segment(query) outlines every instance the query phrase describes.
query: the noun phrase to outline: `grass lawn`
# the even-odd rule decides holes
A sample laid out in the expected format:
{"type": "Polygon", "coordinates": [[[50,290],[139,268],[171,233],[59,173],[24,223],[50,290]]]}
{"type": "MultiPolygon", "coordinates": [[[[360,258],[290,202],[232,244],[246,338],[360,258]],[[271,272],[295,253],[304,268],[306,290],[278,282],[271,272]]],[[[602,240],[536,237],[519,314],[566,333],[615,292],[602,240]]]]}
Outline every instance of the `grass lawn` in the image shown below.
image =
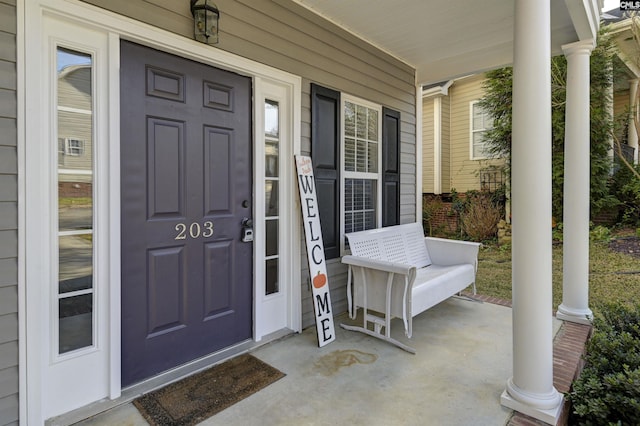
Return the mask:
{"type": "MultiPolygon", "coordinates": [[[[610,249],[607,241],[597,241],[590,244],[589,308],[596,310],[599,303],[618,301],[633,302],[640,303],[640,260],[628,254],[618,253],[610,249]]],[[[480,249],[478,270],[476,282],[479,294],[511,300],[511,252],[510,247],[500,248],[493,245],[485,245],[480,249]]],[[[553,247],[553,310],[557,309],[562,301],[562,243],[553,247]]]]}

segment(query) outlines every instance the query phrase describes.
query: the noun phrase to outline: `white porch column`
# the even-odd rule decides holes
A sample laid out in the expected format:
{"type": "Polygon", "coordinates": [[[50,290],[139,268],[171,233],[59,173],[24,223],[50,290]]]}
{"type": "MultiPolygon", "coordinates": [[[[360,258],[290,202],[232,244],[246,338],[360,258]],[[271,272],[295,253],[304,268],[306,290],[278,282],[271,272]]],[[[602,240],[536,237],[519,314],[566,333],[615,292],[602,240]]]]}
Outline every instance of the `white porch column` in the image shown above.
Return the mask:
{"type": "Polygon", "coordinates": [[[567,76],[565,126],[564,168],[563,235],[563,299],[556,316],[560,319],[589,325],[592,312],[588,307],[589,277],[589,222],[590,200],[590,70],[589,56],[595,45],[595,40],[591,39],[562,46],[563,51],[567,59],[567,76]]]}
{"type": "Polygon", "coordinates": [[[551,148],[550,0],[515,0],[512,145],[512,304],[513,326],[513,376],[508,381],[501,398],[503,405],[548,423],[556,424],[561,410],[563,398],[553,385],[552,273],[551,200],[551,179],[552,173],[551,148]]]}
{"type": "Polygon", "coordinates": [[[633,163],[637,164],[640,157],[638,153],[638,134],[636,126],[636,122],[638,119],[638,103],[637,94],[639,79],[634,79],[629,81],[630,89],[630,95],[629,103],[630,113],[628,129],[628,144],[635,149],[634,154],[634,159],[633,163]]]}

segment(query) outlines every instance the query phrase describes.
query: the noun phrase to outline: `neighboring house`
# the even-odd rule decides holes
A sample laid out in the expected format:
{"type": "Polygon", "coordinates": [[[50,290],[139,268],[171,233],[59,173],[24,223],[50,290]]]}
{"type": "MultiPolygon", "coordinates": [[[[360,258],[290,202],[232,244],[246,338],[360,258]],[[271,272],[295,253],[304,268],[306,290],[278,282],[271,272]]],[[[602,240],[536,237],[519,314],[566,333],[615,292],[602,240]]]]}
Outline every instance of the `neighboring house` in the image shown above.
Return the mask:
{"type": "MultiPolygon", "coordinates": [[[[422,87],[422,102],[423,114],[422,187],[425,203],[439,195],[444,202],[443,209],[431,225],[437,226],[454,220],[454,216],[446,213],[450,207],[450,195],[454,191],[463,196],[468,191],[496,191],[506,180],[500,169],[504,164],[504,160],[497,158],[488,158],[483,150],[482,133],[491,126],[491,118],[479,107],[478,102],[483,96],[484,74],[475,74],[422,87]]],[[[619,119],[631,113],[618,135],[625,157],[632,162],[638,163],[638,134],[632,119],[633,111],[637,114],[639,101],[638,92],[640,49],[631,29],[632,20],[617,8],[605,13],[601,19],[608,25],[621,52],[614,62],[613,116],[619,119]]],[[[610,154],[617,157],[618,153],[615,147],[610,154]]]]}
{"type": "MultiPolygon", "coordinates": [[[[622,146],[623,154],[631,164],[637,164],[640,160],[640,151],[638,141],[638,126],[640,126],[639,111],[640,101],[638,87],[640,79],[640,44],[637,18],[630,18],[628,14],[618,9],[613,9],[603,14],[603,21],[608,27],[615,40],[620,52],[614,64],[614,68],[616,71],[614,83],[614,116],[618,118],[628,113],[629,117],[626,124],[618,135],[622,146]]],[[[615,147],[615,155],[618,155],[618,151],[615,147]]]]}
{"type": "Polygon", "coordinates": [[[428,226],[433,231],[448,233],[457,233],[459,217],[452,210],[453,192],[459,197],[464,197],[468,191],[497,191],[505,182],[505,176],[501,169],[505,162],[501,159],[489,158],[483,139],[484,132],[491,127],[492,120],[480,107],[478,102],[484,95],[483,86],[484,74],[476,74],[422,87],[422,131],[423,135],[422,162],[423,167],[422,180],[423,202],[425,209],[429,211],[428,226]]]}
{"type": "MultiPolygon", "coordinates": [[[[543,63],[564,46],[590,43],[597,30],[599,0],[555,2],[521,0],[480,8],[470,0],[455,5],[474,12],[452,15],[446,2],[411,0],[401,8],[373,7],[368,1],[282,0],[217,0],[221,16],[219,44],[213,46],[194,41],[190,0],[0,0],[0,424],[41,424],[47,419],[81,409],[88,415],[106,401],[139,391],[151,380],[156,386],[315,323],[305,259],[293,156],[299,154],[313,157],[334,316],[346,310],[346,268],[340,263],[346,231],[416,221],[420,213],[422,162],[421,87],[513,62],[513,45],[520,49],[516,60],[543,63]],[[252,225],[254,239],[244,238],[252,225]]],[[[514,380],[509,379],[502,403],[535,416],[563,405],[552,383],[550,307],[533,297],[533,309],[514,310],[514,334],[523,335],[514,351],[514,380]]],[[[527,231],[544,233],[548,224],[543,187],[524,200],[535,204],[521,213],[527,231]]],[[[544,270],[547,248],[535,240],[513,256],[536,271],[544,270]]],[[[528,296],[551,288],[550,276],[534,277],[523,267],[513,286],[526,286],[528,296]]],[[[520,98],[518,103],[535,121],[546,114],[537,90],[520,98]]],[[[517,78],[537,88],[546,70],[529,66],[517,78]]],[[[517,144],[528,150],[539,148],[528,140],[537,136],[524,125],[517,144]]],[[[549,166],[542,160],[531,164],[536,170],[549,166]]]]}
{"type": "Polygon", "coordinates": [[[448,195],[454,190],[462,194],[471,190],[494,190],[503,182],[502,175],[494,169],[504,164],[502,160],[489,158],[485,150],[485,145],[482,138],[484,133],[491,125],[491,119],[477,104],[484,94],[482,86],[485,74],[477,74],[434,85],[423,87],[422,93],[423,113],[423,194],[448,195]]]}

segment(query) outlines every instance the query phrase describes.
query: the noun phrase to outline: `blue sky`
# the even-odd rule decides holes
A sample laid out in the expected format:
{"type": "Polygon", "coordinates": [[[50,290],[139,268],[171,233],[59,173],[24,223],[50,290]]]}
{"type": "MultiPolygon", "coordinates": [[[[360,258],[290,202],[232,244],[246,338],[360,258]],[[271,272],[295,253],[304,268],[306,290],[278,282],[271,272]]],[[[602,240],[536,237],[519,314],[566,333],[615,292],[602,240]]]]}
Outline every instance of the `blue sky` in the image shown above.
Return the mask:
{"type": "Polygon", "coordinates": [[[74,54],[67,51],[60,50],[57,54],[57,70],[59,71],[67,66],[72,65],[90,64],[90,57],[87,55],[74,54]]]}

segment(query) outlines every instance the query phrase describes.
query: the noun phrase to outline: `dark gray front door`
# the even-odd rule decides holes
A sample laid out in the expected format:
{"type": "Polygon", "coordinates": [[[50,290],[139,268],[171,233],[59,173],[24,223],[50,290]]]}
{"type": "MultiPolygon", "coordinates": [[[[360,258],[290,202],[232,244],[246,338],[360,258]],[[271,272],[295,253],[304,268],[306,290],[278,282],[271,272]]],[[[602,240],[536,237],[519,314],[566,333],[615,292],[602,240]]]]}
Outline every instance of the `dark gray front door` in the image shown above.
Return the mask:
{"type": "Polygon", "coordinates": [[[128,385],[252,337],[253,243],[241,241],[243,218],[251,218],[252,207],[251,114],[251,80],[245,77],[127,42],[121,44],[121,129],[122,349],[122,385],[128,385]]]}

